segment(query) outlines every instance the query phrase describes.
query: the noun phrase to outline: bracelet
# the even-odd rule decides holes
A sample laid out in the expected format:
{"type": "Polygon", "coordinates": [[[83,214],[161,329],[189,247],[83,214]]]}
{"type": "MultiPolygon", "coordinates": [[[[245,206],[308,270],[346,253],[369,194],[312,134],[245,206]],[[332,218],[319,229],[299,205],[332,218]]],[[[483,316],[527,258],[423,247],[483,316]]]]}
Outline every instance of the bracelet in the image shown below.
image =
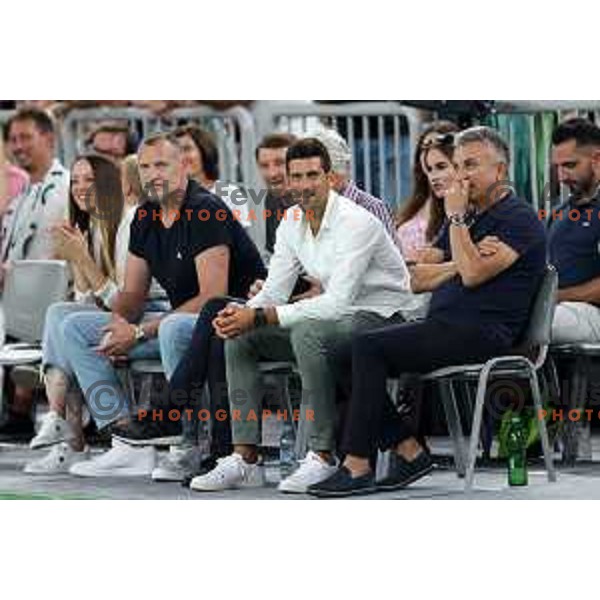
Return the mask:
{"type": "Polygon", "coordinates": [[[462,214],[453,213],[448,216],[449,221],[451,225],[453,225],[463,227],[467,226],[466,218],[466,214],[460,215],[462,214]]]}
{"type": "Polygon", "coordinates": [[[254,324],[256,328],[262,327],[268,325],[267,315],[263,308],[255,308],[254,324]]]}
{"type": "Polygon", "coordinates": [[[147,337],[141,324],[136,324],[138,325],[134,325],[135,337],[135,342],[138,343],[146,340],[148,338],[147,337]]]}
{"type": "Polygon", "coordinates": [[[119,290],[117,285],[108,277],[106,281],[101,288],[94,292],[94,296],[99,299],[103,302],[105,306],[110,307],[112,301],[116,295],[119,290]]]}

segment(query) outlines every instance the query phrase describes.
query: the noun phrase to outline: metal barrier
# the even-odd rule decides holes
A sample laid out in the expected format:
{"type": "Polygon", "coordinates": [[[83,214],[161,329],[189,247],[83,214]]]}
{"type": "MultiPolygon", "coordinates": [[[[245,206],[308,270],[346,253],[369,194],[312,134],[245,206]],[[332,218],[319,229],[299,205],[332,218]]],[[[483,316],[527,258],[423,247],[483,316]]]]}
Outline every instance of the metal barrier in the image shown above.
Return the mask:
{"type": "Polygon", "coordinates": [[[0,110],[0,127],[3,127],[10,118],[16,111],[12,110],[0,110]]]}
{"type": "Polygon", "coordinates": [[[230,182],[243,181],[251,182],[255,180],[253,160],[255,141],[252,117],[244,108],[236,107],[222,112],[201,106],[173,110],[164,115],[158,116],[146,110],[134,108],[113,108],[81,109],[70,111],[62,123],[63,159],[67,165],[71,163],[75,156],[86,149],[86,141],[93,126],[99,123],[109,121],[123,121],[127,123],[130,130],[141,138],[152,133],[170,129],[182,124],[193,123],[213,133],[219,150],[221,179],[230,182]]]}
{"type": "Polygon", "coordinates": [[[395,206],[409,195],[413,152],[420,129],[419,111],[393,102],[363,102],[340,104],[292,103],[275,101],[261,104],[255,111],[258,132],[261,137],[274,131],[283,131],[299,134],[308,134],[320,126],[330,127],[338,131],[347,141],[352,152],[351,170],[353,179],[369,192],[387,201],[390,205],[395,206]]]}
{"type": "MultiPolygon", "coordinates": [[[[543,208],[548,212],[557,204],[565,200],[567,195],[566,189],[561,190],[551,167],[550,158],[551,143],[549,139],[541,139],[544,145],[540,148],[540,129],[543,124],[542,119],[544,115],[552,115],[556,124],[570,117],[579,116],[587,118],[592,117],[596,124],[600,124],[600,101],[509,101],[495,102],[495,112],[498,116],[521,117],[527,120],[528,140],[527,139],[528,152],[530,190],[522,190],[529,193],[529,199],[536,210],[543,208]]],[[[509,123],[509,129],[507,133],[511,156],[515,157],[517,142],[517,134],[514,120],[509,123]]],[[[516,181],[516,162],[514,159],[511,163],[511,180],[516,181]]]]}
{"type": "MultiPolygon", "coordinates": [[[[89,137],[94,128],[101,123],[109,121],[126,123],[129,130],[140,139],[149,134],[170,129],[181,124],[196,124],[213,133],[219,151],[220,177],[224,182],[237,184],[244,188],[250,187],[258,189],[261,185],[255,164],[254,155],[256,140],[253,116],[243,107],[234,107],[224,111],[219,111],[203,106],[187,108],[175,109],[163,115],[158,116],[144,109],[130,108],[103,107],[90,109],[76,109],[69,112],[64,119],[58,123],[58,154],[64,164],[69,166],[77,155],[89,150],[89,137]]],[[[260,247],[264,246],[264,227],[254,222],[249,232],[260,247]]],[[[15,111],[0,111],[0,125],[4,125],[15,111]]]]}

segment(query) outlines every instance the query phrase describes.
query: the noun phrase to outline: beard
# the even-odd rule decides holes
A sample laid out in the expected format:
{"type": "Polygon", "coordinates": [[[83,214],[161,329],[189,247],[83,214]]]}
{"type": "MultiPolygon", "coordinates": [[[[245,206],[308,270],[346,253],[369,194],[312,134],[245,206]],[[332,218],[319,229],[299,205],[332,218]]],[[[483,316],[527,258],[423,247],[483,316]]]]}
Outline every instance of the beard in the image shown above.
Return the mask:
{"type": "Polygon", "coordinates": [[[593,172],[591,172],[584,178],[579,179],[581,180],[571,182],[567,185],[573,199],[580,199],[590,197],[596,190],[598,183],[595,179],[593,172]]]}

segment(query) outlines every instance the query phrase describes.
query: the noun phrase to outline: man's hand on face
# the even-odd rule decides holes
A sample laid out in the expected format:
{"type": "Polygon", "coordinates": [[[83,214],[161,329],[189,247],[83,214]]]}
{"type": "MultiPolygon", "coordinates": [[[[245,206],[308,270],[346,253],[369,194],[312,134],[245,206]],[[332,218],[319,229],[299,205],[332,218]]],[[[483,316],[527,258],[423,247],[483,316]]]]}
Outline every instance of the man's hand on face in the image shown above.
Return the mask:
{"type": "Polygon", "coordinates": [[[97,352],[111,358],[127,355],[129,351],[136,343],[136,328],[125,319],[118,315],[114,315],[113,320],[110,324],[103,328],[105,334],[100,345],[97,348],[97,352]]]}
{"type": "Polygon", "coordinates": [[[254,328],[255,313],[254,309],[242,306],[234,303],[230,303],[221,311],[217,315],[213,322],[213,326],[217,335],[223,339],[229,339],[234,338],[254,328]]]}
{"type": "Polygon", "coordinates": [[[456,180],[449,188],[444,201],[446,216],[455,215],[463,216],[466,214],[469,201],[469,192],[468,183],[458,180],[456,180]]]}

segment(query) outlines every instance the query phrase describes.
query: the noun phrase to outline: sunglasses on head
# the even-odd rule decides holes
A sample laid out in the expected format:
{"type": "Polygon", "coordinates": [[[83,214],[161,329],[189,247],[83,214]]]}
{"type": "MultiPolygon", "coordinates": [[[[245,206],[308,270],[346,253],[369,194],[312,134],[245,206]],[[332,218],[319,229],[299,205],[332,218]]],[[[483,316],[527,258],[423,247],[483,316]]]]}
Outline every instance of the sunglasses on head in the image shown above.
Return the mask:
{"type": "Polygon", "coordinates": [[[445,134],[439,134],[424,140],[420,146],[421,150],[422,150],[436,146],[450,146],[454,144],[455,136],[453,133],[447,133],[445,134]]]}

